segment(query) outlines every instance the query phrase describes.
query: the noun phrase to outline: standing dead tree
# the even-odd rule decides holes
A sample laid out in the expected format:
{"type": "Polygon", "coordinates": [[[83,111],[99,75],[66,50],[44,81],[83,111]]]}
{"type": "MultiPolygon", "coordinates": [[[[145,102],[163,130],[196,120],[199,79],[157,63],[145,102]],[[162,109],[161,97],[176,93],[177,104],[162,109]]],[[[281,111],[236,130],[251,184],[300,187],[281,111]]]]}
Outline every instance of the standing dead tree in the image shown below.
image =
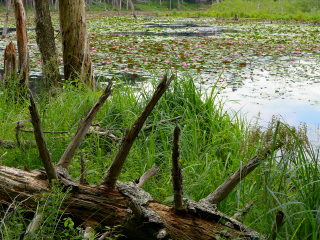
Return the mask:
{"type": "Polygon", "coordinates": [[[95,88],[95,83],[93,73],[93,67],[91,57],[89,50],[89,46],[87,29],[85,11],[85,0],[59,0],[59,16],[61,37],[63,54],[64,72],[65,79],[71,81],[76,82],[72,80],[80,80],[84,83],[91,88],[95,88]]]}
{"type": "Polygon", "coordinates": [[[18,67],[20,81],[19,83],[21,91],[25,88],[29,88],[29,52],[27,46],[27,36],[26,19],[26,15],[23,4],[22,0],[13,0],[14,10],[15,14],[16,26],[17,41],[19,58],[18,67]]]}
{"type": "MultiPolygon", "coordinates": [[[[111,82],[102,95],[89,111],[77,130],[74,136],[57,165],[53,166],[45,146],[40,120],[37,114],[37,109],[30,96],[31,103],[30,112],[35,136],[40,153],[40,157],[46,170],[45,172],[36,170],[23,170],[0,165],[0,201],[10,203],[14,199],[18,201],[24,201],[23,205],[31,209],[35,209],[37,200],[43,191],[50,191],[48,180],[59,178],[65,186],[72,187],[71,194],[62,205],[61,209],[72,216],[75,224],[84,224],[85,228],[92,234],[95,225],[99,223],[104,226],[110,226],[121,225],[122,234],[129,239],[151,240],[155,239],[236,239],[255,239],[259,237],[264,240],[265,237],[243,224],[217,210],[217,203],[223,201],[238,180],[238,172],[241,172],[241,178],[243,178],[268,157],[269,150],[252,158],[223,184],[209,196],[198,202],[182,198],[182,174],[178,164],[179,150],[178,145],[180,131],[177,127],[174,134],[174,146],[172,156],[174,182],[175,202],[173,207],[154,200],[151,195],[139,187],[156,171],[154,167],[138,181],[138,186],[133,182],[122,183],[117,181],[127,156],[134,141],[141,130],[146,119],[173,79],[173,76],[168,80],[165,74],[155,91],[151,99],[135,122],[123,138],[118,151],[110,167],[106,172],[101,184],[94,186],[88,185],[84,178],[80,183],[76,183],[71,180],[68,173],[68,168],[83,138],[88,131],[94,117],[111,93],[111,82]],[[227,194],[221,190],[226,188],[227,194]]],[[[42,219],[37,214],[27,232],[33,231],[32,226],[42,219]]]]}

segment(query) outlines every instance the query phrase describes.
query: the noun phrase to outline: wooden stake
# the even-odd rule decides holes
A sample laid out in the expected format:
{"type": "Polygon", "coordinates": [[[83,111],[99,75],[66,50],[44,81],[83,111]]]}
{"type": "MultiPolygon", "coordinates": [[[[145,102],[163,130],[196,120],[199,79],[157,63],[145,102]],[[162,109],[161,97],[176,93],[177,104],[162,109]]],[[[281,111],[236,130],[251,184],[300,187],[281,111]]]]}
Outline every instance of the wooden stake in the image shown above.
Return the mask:
{"type": "Polygon", "coordinates": [[[154,107],[159,100],[174,78],[176,76],[172,75],[168,82],[166,73],[161,82],[160,82],[151,99],[141,114],[136,120],[129,131],[128,130],[126,134],[122,140],[118,151],[115,156],[111,165],[105,173],[104,178],[101,184],[105,186],[109,189],[115,189],[117,179],[118,179],[122,169],[125,161],[129,153],[134,141],[138,135],[141,129],[147,118],[152,111],[154,107]]]}

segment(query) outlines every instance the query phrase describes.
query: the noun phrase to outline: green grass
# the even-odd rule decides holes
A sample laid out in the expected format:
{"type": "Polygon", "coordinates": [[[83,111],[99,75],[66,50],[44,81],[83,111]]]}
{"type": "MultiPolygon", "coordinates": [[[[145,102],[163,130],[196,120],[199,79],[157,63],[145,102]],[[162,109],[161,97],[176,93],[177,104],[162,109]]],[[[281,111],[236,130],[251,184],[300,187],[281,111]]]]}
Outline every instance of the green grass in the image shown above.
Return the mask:
{"type": "MultiPolygon", "coordinates": [[[[219,209],[227,214],[232,215],[240,208],[253,199],[258,199],[244,222],[263,234],[269,235],[276,211],[281,210],[285,213],[285,222],[280,231],[280,239],[319,239],[319,203],[320,195],[318,153],[304,144],[295,144],[306,141],[304,127],[284,133],[285,127],[274,118],[269,129],[263,134],[259,127],[255,127],[253,131],[249,131],[249,123],[236,113],[231,117],[223,110],[224,103],[218,100],[216,88],[209,94],[197,89],[192,78],[187,76],[175,80],[159,102],[147,120],[147,125],[178,116],[183,116],[177,123],[181,127],[180,148],[180,160],[184,182],[184,196],[198,201],[218,187],[225,179],[259,151],[265,148],[263,144],[279,138],[288,143],[284,150],[263,163],[250,175],[219,205],[219,209]]],[[[172,134],[176,123],[169,122],[140,133],[133,146],[120,177],[120,181],[132,181],[140,176],[155,163],[160,171],[142,187],[158,200],[170,204],[172,199],[171,164],[172,134]]],[[[70,134],[55,135],[50,133],[45,135],[54,163],[58,161],[76,129],[79,121],[102,93],[66,85],[64,91],[55,97],[49,97],[43,94],[38,97],[37,105],[44,130],[59,131],[69,131],[70,134]]],[[[130,127],[150,98],[152,91],[144,89],[137,91],[119,81],[114,85],[112,97],[108,99],[93,122],[102,122],[101,127],[109,130],[118,137],[122,137],[124,130],[130,127]]],[[[85,138],[69,169],[74,181],[80,178],[80,153],[83,152],[86,160],[87,178],[91,184],[99,183],[117,150],[119,143],[92,135],[85,138]]],[[[17,102],[10,97],[15,90],[5,90],[2,84],[0,91],[2,95],[0,99],[0,139],[15,140],[14,121],[30,119],[28,108],[28,101],[17,102]]],[[[36,148],[16,148],[14,149],[0,149],[0,154],[7,153],[1,160],[1,164],[22,168],[26,165],[30,169],[42,167],[36,148]]],[[[15,210],[10,213],[2,211],[7,220],[0,225],[3,239],[13,239],[11,233],[23,233],[29,222],[25,217],[27,213],[21,210],[15,210]],[[20,223],[15,226],[14,221],[20,223]]],[[[76,239],[81,235],[81,231],[75,227],[69,228],[70,220],[64,219],[61,223],[67,222],[66,226],[57,222],[49,215],[40,233],[45,234],[58,227],[61,232],[71,234],[76,239]]],[[[53,197],[52,203],[40,202],[38,208],[59,209],[51,204],[60,202],[66,197],[57,190],[53,197]]],[[[21,133],[20,140],[33,140],[32,134],[21,133]]],[[[151,81],[153,90],[159,80],[158,76],[151,81]]],[[[25,129],[32,129],[31,122],[25,122],[25,129]]]]}

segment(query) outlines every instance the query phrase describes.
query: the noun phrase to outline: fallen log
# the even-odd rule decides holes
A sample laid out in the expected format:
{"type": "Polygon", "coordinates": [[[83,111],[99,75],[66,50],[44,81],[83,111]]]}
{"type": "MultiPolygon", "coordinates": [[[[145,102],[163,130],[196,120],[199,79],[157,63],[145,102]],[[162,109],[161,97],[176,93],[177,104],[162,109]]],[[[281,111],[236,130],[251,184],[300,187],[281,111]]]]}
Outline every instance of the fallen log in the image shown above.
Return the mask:
{"type": "MultiPolygon", "coordinates": [[[[134,239],[149,240],[156,239],[159,232],[164,228],[168,233],[168,237],[176,239],[215,239],[219,237],[229,239],[253,239],[259,236],[259,233],[232,219],[208,205],[185,199],[187,212],[178,213],[170,206],[159,202],[153,199],[150,194],[138,187],[132,182],[121,183],[117,181],[117,189],[110,191],[103,187],[78,184],[79,189],[73,189],[70,196],[62,205],[61,209],[67,213],[71,214],[75,223],[79,225],[88,222],[94,222],[99,223],[103,226],[112,226],[121,225],[122,230],[121,234],[125,235],[128,239],[134,239]],[[142,208],[142,215],[141,219],[133,218],[132,210],[128,207],[127,200],[133,200],[142,208]],[[233,229],[219,222],[220,220],[224,220],[232,224],[233,229]]],[[[37,199],[41,198],[43,192],[49,192],[50,188],[46,174],[41,171],[35,170],[27,171],[0,165],[0,199],[2,203],[10,203],[14,199],[19,202],[24,201],[23,205],[35,211],[38,203],[37,199]]]]}

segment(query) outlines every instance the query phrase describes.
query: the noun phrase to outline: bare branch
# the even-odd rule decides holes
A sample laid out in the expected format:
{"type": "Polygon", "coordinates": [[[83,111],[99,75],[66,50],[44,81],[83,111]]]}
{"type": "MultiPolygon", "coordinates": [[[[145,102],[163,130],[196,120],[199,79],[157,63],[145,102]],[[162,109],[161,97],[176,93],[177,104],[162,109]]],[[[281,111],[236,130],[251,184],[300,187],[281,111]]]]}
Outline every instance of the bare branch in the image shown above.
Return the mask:
{"type": "Polygon", "coordinates": [[[110,236],[110,232],[108,231],[106,232],[101,236],[100,237],[98,240],[103,240],[110,236]]]}
{"type": "Polygon", "coordinates": [[[168,82],[166,73],[161,82],[160,82],[151,99],[141,114],[136,120],[129,131],[128,130],[126,134],[122,140],[119,148],[114,158],[112,163],[108,169],[105,173],[104,178],[101,184],[105,186],[109,189],[115,189],[117,179],[118,179],[122,169],[125,161],[129,153],[134,141],[138,135],[145,121],[149,115],[152,111],[154,107],[159,100],[174,78],[174,74],[170,78],[168,82]]]}
{"type": "Polygon", "coordinates": [[[31,222],[28,226],[24,237],[23,240],[25,240],[29,239],[29,237],[33,236],[36,229],[40,224],[42,220],[42,215],[40,214],[36,214],[31,222]]]}
{"type": "Polygon", "coordinates": [[[177,124],[176,126],[173,135],[173,139],[172,160],[172,181],[173,185],[174,201],[174,208],[177,210],[184,210],[183,199],[183,181],[182,176],[181,169],[179,166],[179,156],[180,154],[179,149],[179,145],[180,129],[177,124]]]}
{"type": "Polygon", "coordinates": [[[15,134],[16,140],[18,147],[21,147],[21,144],[19,136],[19,132],[24,125],[22,121],[17,121],[17,124],[15,128],[15,134]]]}
{"type": "Polygon", "coordinates": [[[135,181],[137,185],[137,186],[141,188],[147,180],[151,177],[156,173],[158,169],[157,170],[156,164],[152,164],[154,165],[142,175],[139,179],[135,181]]]}
{"type": "MultiPolygon", "coordinates": [[[[43,133],[58,134],[70,133],[67,131],[43,131],[43,133]]],[[[34,133],[34,130],[31,130],[19,129],[19,131],[27,133],[34,133]]]]}
{"type": "Polygon", "coordinates": [[[107,98],[111,95],[111,91],[112,81],[110,81],[105,90],[98,100],[92,107],[85,117],[81,124],[79,126],[73,138],[64,153],[56,166],[56,168],[63,168],[67,169],[71,162],[83,138],[86,134],[87,133],[90,126],[91,126],[92,122],[98,111],[103,105],[107,98]]]}
{"type": "Polygon", "coordinates": [[[80,184],[84,184],[87,185],[88,183],[86,179],[85,165],[84,158],[84,154],[82,151],[81,156],[81,171],[80,180],[80,184]]]}
{"type": "Polygon", "coordinates": [[[160,124],[168,122],[170,122],[178,120],[182,118],[181,116],[177,116],[179,117],[175,117],[171,119],[162,120],[158,122],[159,123],[153,125],[153,124],[146,126],[143,128],[143,131],[146,131],[152,129],[153,127],[155,128],[160,124]]]}
{"type": "MultiPolygon", "coordinates": [[[[244,178],[263,162],[270,154],[271,153],[271,149],[267,149],[269,150],[263,152],[258,155],[255,156],[249,160],[246,164],[241,167],[214,191],[211,193],[206,197],[200,200],[200,202],[205,202],[209,204],[218,204],[227,197],[230,192],[237,186],[240,181],[244,178]]],[[[275,150],[279,148],[284,144],[281,143],[277,143],[276,147],[275,145],[275,150]]]]}
{"type": "Polygon", "coordinates": [[[278,211],[276,214],[276,218],[274,222],[272,227],[271,234],[273,240],[276,240],[277,233],[279,230],[283,221],[284,215],[285,214],[281,211],[278,211]]]}
{"type": "Polygon", "coordinates": [[[50,181],[53,179],[58,179],[57,174],[52,162],[49,150],[48,150],[43,134],[42,130],[40,117],[35,104],[30,89],[29,92],[30,104],[29,109],[31,117],[31,122],[33,126],[34,130],[34,134],[37,145],[39,152],[40,157],[43,164],[49,180],[50,181]]]}
{"type": "Polygon", "coordinates": [[[235,213],[232,218],[238,221],[242,222],[244,218],[247,214],[253,205],[257,200],[258,199],[253,199],[255,200],[251,201],[244,206],[240,211],[240,212],[235,213]]]}
{"type": "Polygon", "coordinates": [[[4,157],[7,153],[6,151],[5,153],[0,156],[0,159],[4,157]]]}

